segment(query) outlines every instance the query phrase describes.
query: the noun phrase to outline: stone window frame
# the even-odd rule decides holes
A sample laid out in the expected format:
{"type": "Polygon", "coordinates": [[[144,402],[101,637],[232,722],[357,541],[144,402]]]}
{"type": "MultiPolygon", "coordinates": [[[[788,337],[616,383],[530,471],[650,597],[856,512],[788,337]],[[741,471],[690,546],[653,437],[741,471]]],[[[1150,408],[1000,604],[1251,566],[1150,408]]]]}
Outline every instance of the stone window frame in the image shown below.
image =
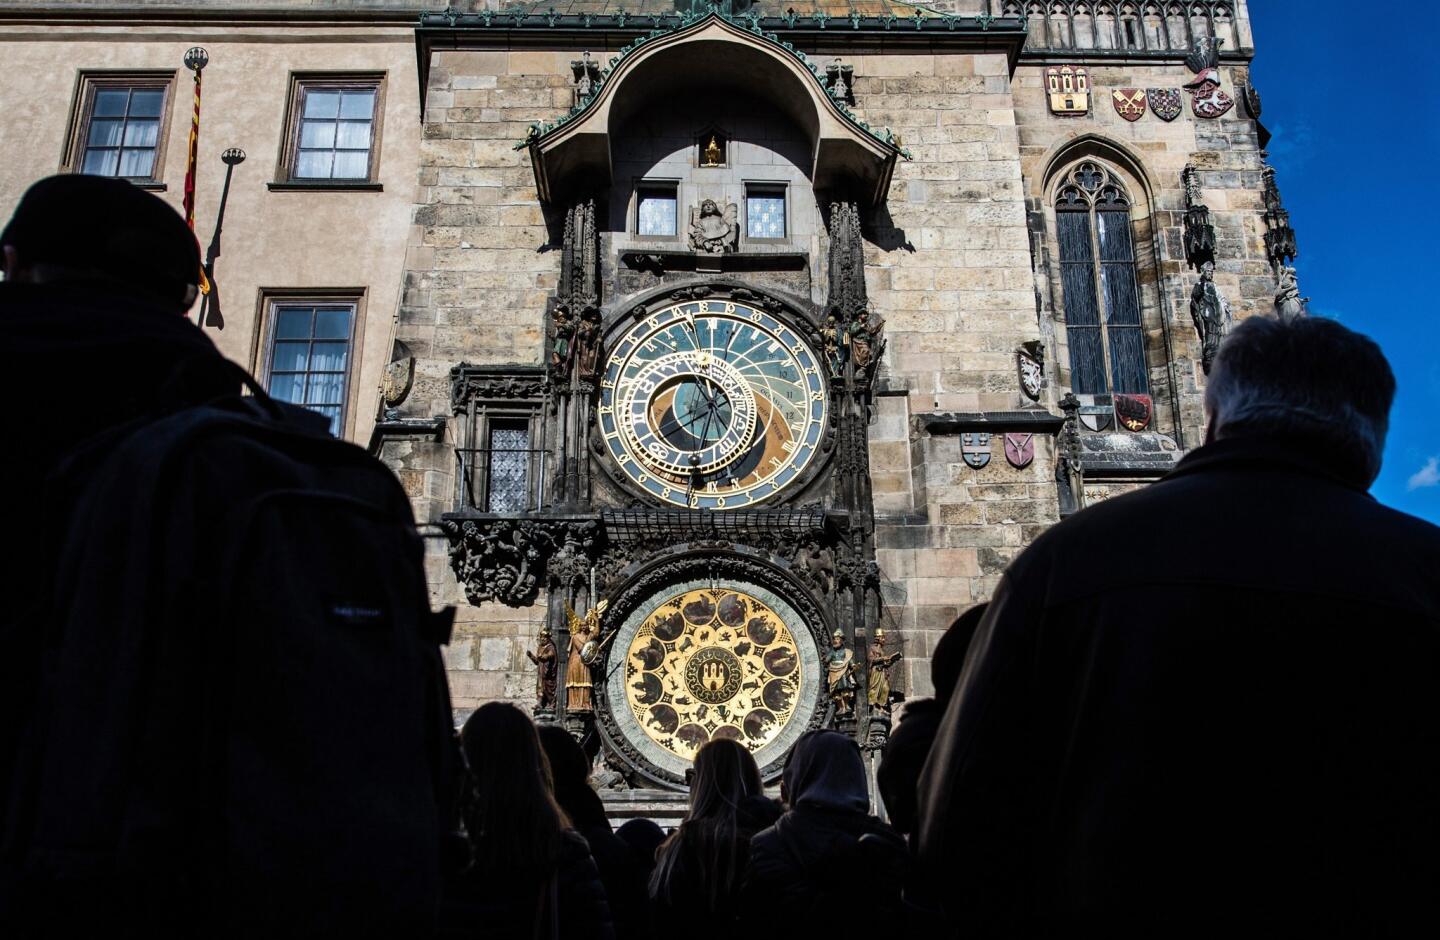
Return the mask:
{"type": "Polygon", "coordinates": [[[77,74],[59,169],[61,173],[80,173],[88,140],[96,91],[109,88],[134,88],[161,89],[164,93],[152,172],[148,178],[116,177],[127,179],[138,187],[151,191],[165,191],[168,187],[163,181],[163,177],[174,102],[174,92],[178,71],[174,69],[80,69],[77,74]]]}
{"type": "MultiPolygon", "coordinates": [[[[468,433],[471,452],[488,451],[492,436],[498,425],[525,423],[529,457],[527,463],[527,506],[520,510],[503,510],[504,514],[539,510],[544,496],[545,457],[542,436],[544,432],[540,402],[519,400],[500,402],[477,401],[470,417],[468,433]]],[[[502,512],[491,507],[493,469],[487,457],[484,467],[462,476],[461,508],[484,512],[502,512]]]]}
{"type": "Polygon", "coordinates": [[[1166,322],[1162,258],[1156,236],[1158,223],[1156,200],[1146,174],[1122,148],[1097,137],[1082,137],[1068,143],[1049,163],[1040,193],[1043,206],[1047,293],[1056,346],[1053,358],[1057,387],[1068,391],[1073,385],[1061,278],[1056,200],[1070,175],[1082,162],[1097,163],[1125,188],[1130,198],[1130,224],[1146,373],[1156,414],[1152,429],[1160,429],[1175,416],[1167,413],[1172,383],[1170,341],[1166,322]]]}
{"type": "Polygon", "coordinates": [[[740,228],[743,239],[746,243],[765,245],[783,244],[788,243],[793,233],[792,202],[789,182],[782,180],[746,180],[743,184],[743,194],[744,216],[740,228]],[[778,237],[753,237],[749,235],[749,201],[752,196],[774,196],[778,194],[783,201],[785,233],[778,237]]]}
{"type": "Polygon", "coordinates": [[[387,95],[387,71],[294,71],[290,73],[283,120],[283,129],[274,178],[268,185],[270,191],[383,191],[379,176],[383,142],[383,129],[387,95]],[[330,88],[339,89],[372,88],[376,91],[372,117],[367,176],[363,178],[304,178],[294,175],[300,149],[301,113],[306,91],[314,88],[330,88]]]}
{"type": "Polygon", "coordinates": [[[680,178],[665,178],[641,177],[634,180],[631,189],[631,205],[627,214],[629,218],[627,227],[629,236],[634,239],[646,242],[668,243],[673,242],[678,243],[684,238],[686,227],[686,220],[681,216],[684,204],[681,198],[683,182],[680,178]],[[639,230],[639,214],[642,195],[647,192],[657,192],[664,191],[673,197],[675,205],[675,231],[673,235],[642,234],[639,230]]]}
{"type": "Polygon", "coordinates": [[[275,313],[277,307],[295,305],[335,306],[348,305],[353,309],[349,341],[350,349],[345,375],[345,389],[342,399],[338,438],[350,441],[354,433],[361,395],[361,384],[357,379],[363,364],[361,360],[364,347],[368,289],[361,287],[301,288],[286,287],[262,287],[259,292],[256,320],[257,326],[252,338],[250,370],[264,388],[269,389],[275,337],[275,313]]]}

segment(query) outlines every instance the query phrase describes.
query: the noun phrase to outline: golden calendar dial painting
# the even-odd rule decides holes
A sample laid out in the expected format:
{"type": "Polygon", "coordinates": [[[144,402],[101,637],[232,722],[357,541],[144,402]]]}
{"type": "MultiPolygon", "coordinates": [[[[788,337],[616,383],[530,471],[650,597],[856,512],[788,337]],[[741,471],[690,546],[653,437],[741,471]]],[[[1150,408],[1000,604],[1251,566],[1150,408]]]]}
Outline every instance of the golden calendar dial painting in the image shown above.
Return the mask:
{"type": "Polygon", "coordinates": [[[686,589],[652,606],[631,639],[623,664],[624,704],[644,734],[666,752],[688,762],[705,742],[720,738],[734,739],[755,752],[774,742],[795,717],[802,690],[801,658],[796,638],[781,612],[760,597],[732,587],[686,589]]]}

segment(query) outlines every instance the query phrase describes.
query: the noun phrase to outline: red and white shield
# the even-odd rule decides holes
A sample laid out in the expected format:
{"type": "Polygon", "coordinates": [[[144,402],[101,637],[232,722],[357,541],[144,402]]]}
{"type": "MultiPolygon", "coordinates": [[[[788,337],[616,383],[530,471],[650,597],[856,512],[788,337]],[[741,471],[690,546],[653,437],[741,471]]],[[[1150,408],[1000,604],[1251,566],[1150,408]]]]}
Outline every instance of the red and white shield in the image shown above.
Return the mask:
{"type": "Polygon", "coordinates": [[[1130,88],[1112,90],[1112,101],[1118,114],[1127,121],[1134,122],[1139,120],[1144,114],[1146,110],[1146,93],[1144,89],[1130,88]]]}
{"type": "Polygon", "coordinates": [[[1006,460],[1014,467],[1018,469],[1026,467],[1034,460],[1034,433],[1005,433],[1003,443],[1006,460]]]}
{"type": "Polygon", "coordinates": [[[1212,119],[1218,118],[1233,107],[1234,99],[1220,89],[1220,77],[1218,69],[1208,67],[1198,74],[1197,78],[1183,87],[1192,93],[1192,109],[1197,117],[1212,119]]]}

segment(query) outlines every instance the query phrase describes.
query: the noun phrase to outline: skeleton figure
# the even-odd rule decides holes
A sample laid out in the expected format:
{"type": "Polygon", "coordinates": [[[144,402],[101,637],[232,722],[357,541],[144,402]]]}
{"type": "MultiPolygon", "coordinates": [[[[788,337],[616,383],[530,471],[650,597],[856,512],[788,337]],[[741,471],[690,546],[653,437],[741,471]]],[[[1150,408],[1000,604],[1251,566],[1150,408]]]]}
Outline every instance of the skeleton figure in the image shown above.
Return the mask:
{"type": "Polygon", "coordinates": [[[1214,282],[1214,263],[1206,262],[1201,269],[1200,279],[1192,291],[1190,302],[1190,311],[1202,345],[1202,369],[1208,375],[1231,316],[1230,306],[1218,290],[1214,282]]]}
{"type": "Polygon", "coordinates": [[[707,198],[690,211],[691,221],[690,244],[697,251],[712,254],[719,254],[736,251],[738,243],[738,206],[728,202],[723,209],[712,199],[707,198]]]}

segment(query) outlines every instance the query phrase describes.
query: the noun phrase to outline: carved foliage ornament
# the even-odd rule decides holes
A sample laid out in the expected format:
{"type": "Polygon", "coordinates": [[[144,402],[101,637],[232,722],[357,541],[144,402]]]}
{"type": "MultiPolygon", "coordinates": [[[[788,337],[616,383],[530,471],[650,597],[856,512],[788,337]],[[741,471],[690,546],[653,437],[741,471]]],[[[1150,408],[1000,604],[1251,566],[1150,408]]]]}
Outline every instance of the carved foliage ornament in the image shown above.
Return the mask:
{"type": "Polygon", "coordinates": [[[450,543],[449,557],[452,569],[472,605],[494,600],[515,608],[531,605],[547,579],[547,566],[559,550],[568,546],[593,546],[597,529],[595,521],[511,519],[444,519],[439,524],[450,543]]]}

